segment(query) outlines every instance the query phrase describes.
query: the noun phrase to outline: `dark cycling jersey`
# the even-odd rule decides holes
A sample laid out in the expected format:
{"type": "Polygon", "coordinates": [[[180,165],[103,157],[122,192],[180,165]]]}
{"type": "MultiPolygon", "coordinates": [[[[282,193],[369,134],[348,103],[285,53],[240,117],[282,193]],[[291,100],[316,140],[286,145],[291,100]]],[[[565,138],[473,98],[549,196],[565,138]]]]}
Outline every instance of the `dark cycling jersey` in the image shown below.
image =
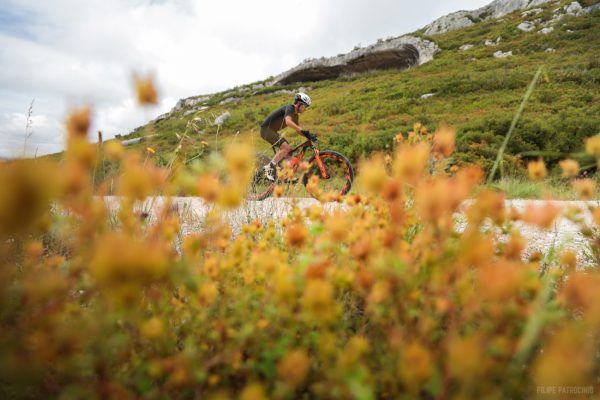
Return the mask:
{"type": "Polygon", "coordinates": [[[294,123],[298,124],[298,114],[296,113],[294,105],[287,105],[278,109],[270,114],[264,121],[261,125],[262,129],[268,127],[271,131],[277,132],[282,129],[286,127],[285,120],[286,117],[290,116],[294,122],[294,123]]]}

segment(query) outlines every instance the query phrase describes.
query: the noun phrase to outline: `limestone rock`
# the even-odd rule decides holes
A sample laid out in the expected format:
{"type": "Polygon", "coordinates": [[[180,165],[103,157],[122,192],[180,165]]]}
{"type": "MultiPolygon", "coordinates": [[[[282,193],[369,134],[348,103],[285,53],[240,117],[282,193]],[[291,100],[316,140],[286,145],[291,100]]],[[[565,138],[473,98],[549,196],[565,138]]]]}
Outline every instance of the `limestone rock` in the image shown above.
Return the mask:
{"type": "Polygon", "coordinates": [[[539,33],[544,34],[545,34],[545,35],[550,33],[554,31],[554,28],[552,27],[546,27],[539,31],[539,33]]]}
{"type": "Polygon", "coordinates": [[[195,97],[183,99],[180,99],[176,104],[172,112],[182,110],[183,108],[187,108],[196,106],[198,104],[203,103],[211,99],[212,96],[208,95],[205,96],[195,97]]]}
{"type": "Polygon", "coordinates": [[[524,32],[529,32],[535,29],[535,25],[532,22],[526,21],[524,22],[523,22],[517,26],[518,29],[524,32]]]}
{"type": "Polygon", "coordinates": [[[475,46],[472,44],[465,44],[463,45],[459,48],[461,51],[465,51],[469,50],[475,46]]]}
{"type": "Polygon", "coordinates": [[[496,41],[495,41],[488,39],[486,40],[484,44],[489,47],[492,47],[497,45],[502,41],[502,37],[501,36],[497,38],[496,41]]]}
{"type": "Polygon", "coordinates": [[[196,107],[186,111],[183,114],[183,116],[186,116],[195,113],[201,112],[205,110],[211,108],[207,106],[199,106],[201,107],[196,107]]]}
{"type": "Polygon", "coordinates": [[[553,48],[548,48],[544,50],[546,51],[544,52],[551,53],[557,51],[553,48]]]}
{"type": "Polygon", "coordinates": [[[468,11],[459,11],[454,13],[449,14],[438,19],[430,24],[426,26],[425,35],[432,35],[446,32],[467,27],[473,25],[472,17],[468,11]]]}
{"type": "Polygon", "coordinates": [[[552,0],[496,0],[489,4],[476,10],[470,11],[459,11],[442,17],[426,26],[425,34],[430,35],[438,34],[462,28],[473,25],[475,21],[491,19],[497,19],[518,10],[524,10],[530,8],[537,7],[552,0]]]}
{"type": "Polygon", "coordinates": [[[577,1],[571,3],[564,8],[566,14],[569,15],[575,16],[580,15],[583,13],[583,8],[577,1]]]}
{"type": "Polygon", "coordinates": [[[280,95],[284,94],[289,95],[294,93],[294,91],[285,89],[281,89],[283,90],[279,90],[272,93],[275,95],[280,95]]]}
{"type": "Polygon", "coordinates": [[[143,139],[143,137],[137,137],[139,138],[135,138],[122,141],[121,144],[124,146],[129,146],[131,145],[140,143],[143,139]]]}
{"type": "Polygon", "coordinates": [[[277,84],[288,84],[296,82],[305,82],[336,78],[343,75],[347,75],[374,70],[395,68],[400,69],[407,69],[430,61],[439,50],[438,46],[433,42],[412,36],[407,35],[379,42],[367,47],[356,48],[349,53],[328,58],[306,60],[298,66],[279,75],[274,79],[277,84]]]}
{"type": "Polygon", "coordinates": [[[584,8],[583,13],[588,14],[590,14],[594,12],[595,11],[600,10],[600,2],[598,3],[597,3],[588,7],[584,8]]]}
{"type": "Polygon", "coordinates": [[[230,97],[223,100],[219,103],[219,105],[223,105],[227,104],[234,103],[236,104],[241,102],[241,99],[237,97],[230,97]]]}
{"type": "Polygon", "coordinates": [[[541,8],[536,8],[534,9],[528,10],[522,13],[521,16],[525,18],[534,15],[536,15],[543,11],[541,8]]]}
{"type": "Polygon", "coordinates": [[[214,125],[223,125],[231,116],[231,115],[228,111],[218,116],[214,121],[214,125]]]}
{"type": "Polygon", "coordinates": [[[427,99],[432,97],[435,96],[435,93],[428,93],[423,95],[419,98],[423,99],[427,99]]]}
{"type": "Polygon", "coordinates": [[[532,0],[528,6],[530,8],[535,7],[541,5],[542,5],[549,2],[548,0],[532,0]]]}
{"type": "Polygon", "coordinates": [[[151,123],[155,123],[159,122],[168,118],[172,115],[172,111],[160,115],[153,120],[152,119],[151,123]]]}
{"type": "Polygon", "coordinates": [[[496,58],[505,58],[513,56],[513,55],[512,51],[505,52],[499,51],[498,51],[493,54],[493,56],[496,58]]]}

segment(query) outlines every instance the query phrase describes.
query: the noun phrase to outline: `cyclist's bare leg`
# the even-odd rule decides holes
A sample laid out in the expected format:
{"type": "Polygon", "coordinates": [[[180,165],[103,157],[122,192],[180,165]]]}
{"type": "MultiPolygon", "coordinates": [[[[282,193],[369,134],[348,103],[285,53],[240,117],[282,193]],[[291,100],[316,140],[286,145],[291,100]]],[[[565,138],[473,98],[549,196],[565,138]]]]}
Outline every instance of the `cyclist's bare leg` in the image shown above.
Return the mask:
{"type": "Polygon", "coordinates": [[[273,159],[272,161],[276,166],[283,158],[290,159],[289,154],[291,151],[291,147],[285,140],[280,146],[279,150],[278,150],[273,159]]]}

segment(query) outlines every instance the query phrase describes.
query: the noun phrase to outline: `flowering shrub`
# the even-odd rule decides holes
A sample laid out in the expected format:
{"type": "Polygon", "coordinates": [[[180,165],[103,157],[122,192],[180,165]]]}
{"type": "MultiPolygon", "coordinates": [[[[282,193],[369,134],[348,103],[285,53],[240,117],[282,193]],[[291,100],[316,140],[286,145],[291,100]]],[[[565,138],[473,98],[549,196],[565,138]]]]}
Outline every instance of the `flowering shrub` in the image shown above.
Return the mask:
{"type": "MultiPolygon", "coordinates": [[[[117,144],[107,144],[105,152],[122,166],[117,185],[121,200],[119,211],[113,216],[100,196],[94,196],[91,174],[98,149],[86,140],[90,111],[84,108],[70,115],[65,163],[55,165],[35,160],[0,164],[0,393],[3,398],[283,398],[521,398],[535,395],[538,387],[595,385],[600,368],[598,350],[600,327],[600,276],[596,270],[576,271],[576,256],[568,251],[542,269],[541,260],[522,260],[525,241],[510,225],[518,218],[547,229],[558,213],[554,206],[536,206],[519,215],[504,209],[504,196],[494,191],[480,191],[467,211],[468,226],[462,234],[455,231],[453,216],[484,175],[478,167],[449,168],[447,160],[454,148],[454,132],[448,127],[433,135],[420,125],[404,139],[397,138],[394,158],[366,160],[358,180],[362,194],[345,197],[344,206],[329,214],[319,206],[303,211],[295,207],[282,224],[253,222],[234,236],[219,211],[240,205],[253,168],[251,148],[239,143],[228,147],[223,158],[216,156],[193,171],[168,171],[145,162],[143,155],[123,151],[117,144]],[[134,210],[135,201],[159,194],[176,194],[182,191],[193,193],[216,205],[201,231],[182,237],[180,215],[168,205],[152,220],[134,210]],[[489,231],[489,224],[511,232],[506,242],[498,241],[489,231]]],[[[529,169],[539,179],[545,170],[540,160],[529,169]]],[[[151,102],[155,96],[143,81],[144,102],[151,102]]],[[[577,185],[584,196],[593,193],[585,181],[577,185]]],[[[570,175],[577,167],[564,164],[570,175]]],[[[598,226],[581,226],[591,232],[598,226]]]]}

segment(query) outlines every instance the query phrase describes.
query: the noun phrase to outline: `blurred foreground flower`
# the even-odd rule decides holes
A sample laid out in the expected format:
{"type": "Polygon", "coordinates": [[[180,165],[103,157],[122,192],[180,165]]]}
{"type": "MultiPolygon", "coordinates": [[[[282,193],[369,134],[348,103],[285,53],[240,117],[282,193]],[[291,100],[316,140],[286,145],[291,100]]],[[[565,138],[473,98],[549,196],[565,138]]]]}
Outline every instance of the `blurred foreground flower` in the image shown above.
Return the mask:
{"type": "Polygon", "coordinates": [[[559,162],[560,168],[561,168],[563,172],[562,176],[566,178],[570,178],[576,176],[579,172],[580,168],[579,163],[575,160],[570,159],[566,159],[559,162]]]}
{"type": "Polygon", "coordinates": [[[586,139],[585,144],[586,153],[593,156],[598,159],[600,159],[600,135],[596,135],[586,139]]]}
{"type": "Polygon", "coordinates": [[[454,152],[455,146],[455,141],[456,133],[454,129],[447,127],[442,127],[434,134],[433,144],[433,152],[443,156],[447,158],[454,152]]]}
{"type": "Polygon", "coordinates": [[[592,179],[586,178],[588,179],[581,179],[573,181],[573,185],[578,195],[579,199],[588,201],[594,199],[596,196],[596,183],[592,179]]]}
{"type": "Polygon", "coordinates": [[[66,127],[68,138],[81,137],[87,138],[88,131],[91,123],[91,112],[90,107],[86,106],[76,109],[72,110],[67,118],[66,127]]]}
{"type": "Polygon", "coordinates": [[[533,180],[540,180],[544,179],[547,175],[547,172],[545,164],[543,160],[539,159],[540,160],[530,162],[528,165],[528,170],[529,178],[533,180]]]}
{"type": "Polygon", "coordinates": [[[151,105],[158,104],[158,94],[151,76],[144,77],[134,74],[134,80],[137,99],[140,105],[151,105]]]}

